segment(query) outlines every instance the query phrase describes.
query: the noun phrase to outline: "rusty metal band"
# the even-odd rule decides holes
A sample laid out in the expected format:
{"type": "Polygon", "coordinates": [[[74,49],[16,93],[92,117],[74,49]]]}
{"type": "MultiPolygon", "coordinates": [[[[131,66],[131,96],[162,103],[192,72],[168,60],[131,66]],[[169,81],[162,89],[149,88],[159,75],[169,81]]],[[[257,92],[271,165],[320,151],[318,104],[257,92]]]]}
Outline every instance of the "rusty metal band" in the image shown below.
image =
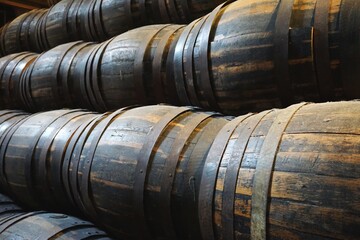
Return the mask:
{"type": "Polygon", "coordinates": [[[37,175],[38,179],[45,185],[46,185],[47,189],[51,189],[48,185],[47,176],[48,172],[47,165],[47,159],[49,151],[54,139],[64,126],[68,124],[72,119],[88,114],[85,112],[81,112],[80,113],[81,109],[75,109],[77,110],[70,111],[66,113],[60,118],[50,125],[52,129],[47,135],[47,140],[44,145],[40,147],[41,151],[38,159],[38,163],[39,171],[37,175]]]}
{"type": "Polygon", "coordinates": [[[76,77],[79,81],[80,90],[81,94],[81,99],[84,106],[82,106],[90,109],[92,108],[92,104],[91,97],[93,96],[89,96],[88,90],[87,75],[87,66],[89,65],[88,61],[89,62],[94,52],[96,52],[98,48],[98,45],[94,45],[89,51],[88,50],[80,63],[80,66],[76,69],[78,69],[78,73],[76,77]],[[82,73],[79,71],[83,70],[84,72],[82,73]]]}
{"type": "MultiPolygon", "coordinates": [[[[93,217],[93,216],[88,213],[88,209],[85,206],[82,198],[80,194],[79,183],[79,176],[80,178],[79,172],[80,164],[81,160],[82,152],[86,143],[87,142],[90,135],[99,124],[99,123],[105,119],[108,114],[109,113],[105,113],[105,114],[100,115],[96,120],[91,122],[84,130],[83,132],[78,139],[73,151],[71,158],[72,167],[72,171],[69,175],[70,182],[70,186],[72,191],[74,200],[77,205],[77,207],[81,209],[83,213],[93,217]]],[[[85,160],[83,161],[88,161],[89,159],[85,160]]]]}
{"type": "Polygon", "coordinates": [[[103,41],[107,39],[108,37],[105,31],[104,30],[102,18],[102,7],[101,7],[103,0],[97,0],[95,4],[94,11],[94,19],[95,23],[94,24],[99,37],[98,41],[103,41]]]}
{"type": "Polygon", "coordinates": [[[220,108],[218,105],[214,92],[211,80],[209,65],[209,52],[210,38],[212,30],[213,25],[221,9],[234,1],[230,0],[220,5],[213,10],[208,16],[201,30],[202,31],[199,37],[200,38],[199,43],[199,57],[200,71],[201,77],[197,82],[200,90],[204,92],[204,99],[208,102],[209,106],[215,110],[219,110],[220,108]]]}
{"type": "Polygon", "coordinates": [[[313,47],[316,73],[320,95],[322,100],[331,100],[334,94],[333,89],[333,81],[331,71],[328,34],[329,36],[329,25],[328,27],[330,8],[330,0],[317,0],[316,2],[314,18],[313,41],[313,47]]]}
{"type": "Polygon", "coordinates": [[[90,29],[92,33],[92,39],[95,41],[99,41],[101,37],[98,32],[96,28],[95,17],[95,13],[96,3],[100,1],[98,0],[93,0],[93,2],[91,4],[91,10],[88,15],[89,19],[89,23],[90,29]]]}
{"type": "Polygon", "coordinates": [[[75,0],[72,0],[68,2],[64,9],[61,10],[63,10],[62,23],[61,28],[63,32],[61,33],[64,34],[67,36],[67,39],[69,41],[73,40],[70,38],[68,38],[69,35],[68,24],[69,10],[71,6],[74,1],[75,0]]]}
{"type": "Polygon", "coordinates": [[[174,69],[174,80],[176,88],[177,94],[182,105],[191,105],[191,102],[188,96],[188,94],[185,86],[184,77],[183,61],[184,51],[185,45],[190,33],[192,29],[198,21],[202,20],[200,19],[196,19],[198,20],[195,20],[185,27],[178,40],[175,47],[175,51],[173,55],[169,55],[170,57],[173,56],[173,59],[172,66],[169,66],[174,69]]]}
{"type": "Polygon", "coordinates": [[[94,218],[92,219],[96,219],[96,210],[92,201],[92,197],[89,188],[90,177],[91,169],[96,150],[101,138],[111,123],[120,115],[137,106],[131,106],[122,108],[112,113],[99,123],[97,127],[97,131],[92,132],[92,138],[88,153],[86,156],[87,161],[85,161],[83,167],[83,171],[81,183],[79,191],[82,200],[88,214],[94,218]]]}
{"type": "Polygon", "coordinates": [[[277,153],[280,146],[283,134],[294,115],[307,103],[301,103],[299,104],[293,105],[283,110],[278,110],[279,113],[270,128],[265,138],[258,157],[253,183],[252,193],[251,214],[251,239],[256,240],[261,240],[266,239],[267,233],[267,222],[268,202],[269,192],[273,170],[277,153]]]}
{"type": "Polygon", "coordinates": [[[224,181],[224,185],[222,201],[222,224],[224,232],[223,238],[231,240],[235,239],[234,232],[234,210],[235,200],[236,188],[239,172],[243,159],[245,152],[249,142],[251,136],[259,124],[265,116],[272,111],[265,111],[255,115],[253,115],[247,119],[237,127],[237,131],[238,137],[233,146],[233,150],[229,159],[228,165],[226,169],[226,173],[224,181]]]}
{"type": "Polygon", "coordinates": [[[36,212],[32,212],[24,214],[20,214],[19,216],[15,216],[15,217],[8,220],[9,221],[3,222],[0,226],[0,234],[4,232],[7,229],[18,222],[23,220],[29,217],[31,217],[45,212],[43,211],[38,211],[36,212]]]}
{"type": "Polygon", "coordinates": [[[37,133],[33,136],[32,141],[29,145],[25,155],[25,164],[24,162],[25,168],[25,177],[26,185],[29,190],[30,194],[31,192],[34,197],[36,197],[36,192],[33,185],[33,179],[35,175],[34,175],[33,171],[34,153],[37,145],[41,137],[48,127],[52,125],[54,123],[64,115],[64,111],[53,113],[54,116],[51,116],[48,121],[44,122],[40,127],[37,133]]]}
{"type": "Polygon", "coordinates": [[[196,26],[192,29],[188,38],[188,46],[185,52],[183,60],[184,64],[185,83],[187,87],[186,87],[189,97],[191,104],[197,106],[201,106],[197,96],[196,87],[194,82],[193,65],[193,58],[196,41],[198,37],[200,31],[203,25],[207,19],[209,15],[205,15],[199,22],[197,22],[196,26]]]}
{"type": "MultiPolygon", "coordinates": [[[[62,169],[65,169],[65,165],[69,170],[69,162],[66,155],[66,149],[68,149],[70,144],[73,137],[78,131],[79,128],[95,117],[88,111],[89,117],[85,119],[80,118],[80,123],[76,122],[78,121],[68,123],[70,124],[69,128],[71,132],[72,131],[69,137],[65,142],[64,145],[61,145],[60,148],[51,149],[51,162],[50,169],[51,173],[49,177],[52,187],[51,191],[54,196],[61,201],[68,201],[67,199],[73,200],[65,195],[63,190],[69,189],[64,186],[67,182],[62,180],[63,175],[69,176],[65,174],[62,169]],[[66,159],[66,161],[63,160],[66,159]]],[[[74,207],[74,202],[71,201],[74,207]]],[[[65,192],[68,193],[68,191],[65,192]]]]}
{"type": "Polygon", "coordinates": [[[23,42],[25,46],[25,49],[31,49],[29,38],[30,38],[30,25],[33,20],[38,12],[36,10],[28,12],[30,13],[26,20],[26,24],[24,23],[26,31],[25,29],[24,34],[24,38],[23,42]]]}
{"type": "Polygon", "coordinates": [[[95,110],[100,112],[102,107],[98,105],[100,105],[100,103],[98,103],[96,97],[95,98],[95,93],[92,88],[93,76],[93,72],[94,72],[92,68],[93,66],[94,60],[99,51],[102,46],[102,44],[97,44],[94,49],[89,56],[85,69],[86,72],[85,75],[84,79],[86,84],[85,85],[87,94],[88,94],[89,99],[88,99],[91,105],[91,109],[95,109],[95,110]]]}
{"type": "Polygon", "coordinates": [[[30,111],[35,111],[36,109],[36,107],[33,101],[32,102],[31,85],[31,79],[32,73],[37,62],[44,54],[45,53],[43,53],[38,56],[26,70],[23,83],[23,89],[22,93],[24,96],[25,101],[24,104],[28,107],[30,111]]]}
{"type": "Polygon", "coordinates": [[[162,83],[162,69],[163,61],[166,57],[165,53],[166,51],[165,49],[170,40],[171,37],[180,29],[184,27],[180,25],[170,30],[163,36],[158,44],[155,52],[154,55],[152,63],[152,76],[153,82],[154,88],[153,86],[156,101],[159,103],[165,102],[166,100],[165,98],[164,87],[162,83]]]}
{"type": "Polygon", "coordinates": [[[30,65],[30,66],[26,68],[22,75],[20,76],[19,87],[18,85],[19,91],[19,93],[20,101],[26,110],[29,110],[28,104],[25,95],[25,83],[27,76],[28,78],[29,67],[31,67],[34,62],[30,65]]]}
{"type": "Polygon", "coordinates": [[[101,44],[99,51],[95,56],[93,63],[92,70],[93,68],[92,81],[92,90],[94,93],[96,99],[97,107],[98,108],[100,112],[106,111],[107,107],[105,102],[102,96],[99,85],[99,81],[101,81],[100,70],[100,64],[106,49],[110,43],[111,43],[114,38],[111,39],[101,44]]]}
{"type": "MultiPolygon", "coordinates": [[[[2,186],[3,186],[8,186],[5,170],[5,157],[8,145],[13,135],[16,131],[22,124],[23,123],[31,117],[27,115],[27,117],[19,119],[12,123],[6,130],[3,134],[0,139],[0,182],[2,186]]],[[[3,188],[6,189],[5,187],[3,188]]]]}
{"type": "Polygon", "coordinates": [[[219,132],[210,148],[206,158],[202,174],[201,181],[201,187],[199,193],[198,207],[199,211],[198,213],[199,219],[202,219],[202,223],[200,225],[201,234],[203,239],[214,240],[215,238],[213,230],[213,206],[214,196],[216,185],[216,180],[218,172],[219,167],[226,149],[228,142],[231,136],[239,124],[252,115],[250,114],[238,117],[226,124],[219,132]]]}
{"type": "Polygon", "coordinates": [[[17,49],[17,50],[21,51],[23,50],[21,44],[21,37],[20,39],[21,34],[21,30],[23,26],[23,24],[29,14],[29,12],[26,13],[22,15],[20,15],[20,17],[18,25],[16,27],[15,37],[15,41],[17,49]]]}
{"type": "Polygon", "coordinates": [[[41,21],[40,25],[40,29],[39,33],[41,38],[41,40],[43,47],[44,51],[45,50],[49,49],[54,46],[52,46],[48,43],[46,30],[46,20],[52,8],[52,6],[46,13],[44,18],[41,21]]]}
{"type": "Polygon", "coordinates": [[[159,122],[155,124],[148,134],[140,151],[138,155],[137,164],[135,170],[135,178],[133,190],[133,204],[135,213],[135,221],[139,226],[139,238],[150,238],[150,233],[148,229],[145,213],[144,201],[145,183],[150,163],[150,159],[154,148],[159,138],[169,124],[182,114],[192,110],[192,108],[186,107],[177,107],[166,114],[161,118],[159,122]]]}
{"type": "Polygon", "coordinates": [[[3,77],[3,76],[5,72],[5,70],[9,64],[9,63],[13,61],[18,57],[22,55],[22,53],[18,53],[20,54],[16,54],[16,55],[11,57],[10,59],[8,55],[7,59],[4,62],[0,68],[0,78],[2,81],[3,77]]]}
{"type": "MultiPolygon", "coordinates": [[[[10,95],[10,81],[14,75],[14,72],[19,63],[26,58],[32,55],[32,53],[26,53],[18,55],[15,59],[14,59],[7,64],[3,71],[0,70],[0,80],[4,80],[5,81],[1,83],[2,85],[7,86],[7,89],[6,89],[9,94],[10,95]],[[9,68],[11,70],[10,72],[5,70],[9,68]]],[[[0,99],[0,102],[3,102],[3,99],[0,99]]],[[[10,96],[6,96],[9,97],[11,97],[10,96]]]]}
{"type": "Polygon", "coordinates": [[[289,56],[289,31],[292,11],[294,0],[282,0],[279,2],[277,14],[275,22],[274,37],[274,67],[275,77],[280,98],[281,102],[285,107],[293,103],[294,101],[292,90],[292,82],[289,75],[289,66],[288,62],[289,56]]]}
{"type": "Polygon", "coordinates": [[[69,34],[73,37],[74,36],[73,34],[77,33],[79,31],[78,27],[77,20],[79,13],[80,6],[81,6],[84,0],[75,0],[77,1],[73,1],[71,6],[69,10],[69,14],[72,7],[74,9],[72,13],[69,15],[68,16],[67,21],[70,25],[71,33],[69,34]],[[73,24],[70,24],[71,23],[73,24]]]}
{"type": "Polygon", "coordinates": [[[16,78],[12,79],[13,81],[13,90],[12,94],[10,91],[10,99],[13,99],[16,103],[17,108],[22,108],[23,104],[24,105],[21,101],[20,93],[21,91],[20,87],[21,81],[21,79],[23,75],[26,70],[32,63],[36,58],[35,54],[31,55],[33,56],[28,56],[29,60],[26,60],[26,64],[25,62],[24,67],[19,70],[20,71],[17,76],[16,78]]]}
{"type": "Polygon", "coordinates": [[[91,2],[94,0],[84,0],[86,1],[82,1],[82,3],[80,7],[79,8],[80,27],[81,28],[82,38],[88,41],[91,39],[91,35],[89,32],[89,19],[88,14],[90,10],[90,8],[91,2]]]}
{"type": "Polygon", "coordinates": [[[160,31],[169,26],[169,24],[165,25],[164,24],[161,28],[155,29],[150,30],[142,40],[141,38],[141,42],[137,50],[134,61],[133,77],[135,82],[135,89],[137,96],[138,103],[142,104],[146,104],[147,102],[147,96],[144,84],[144,62],[147,56],[147,54],[146,56],[147,50],[153,39],[160,31]]]}
{"type": "Polygon", "coordinates": [[[69,57],[71,58],[67,59],[60,64],[60,68],[59,70],[60,74],[61,72],[65,73],[59,75],[62,76],[61,82],[64,96],[65,99],[70,99],[71,104],[73,104],[69,87],[68,83],[68,79],[70,79],[70,69],[73,61],[79,52],[85,48],[86,47],[92,44],[93,43],[81,43],[75,46],[70,50],[75,53],[67,54],[71,56],[69,57]]]}
{"type": "MultiPolygon", "coordinates": [[[[59,77],[60,67],[62,63],[64,58],[72,49],[74,47],[80,43],[80,41],[76,42],[72,42],[74,43],[67,44],[67,49],[63,50],[64,49],[61,49],[59,57],[56,60],[53,65],[53,69],[51,73],[52,73],[51,77],[52,83],[52,93],[55,100],[55,101],[59,101],[62,102],[63,92],[61,84],[60,86],[59,85],[59,77]],[[61,90],[61,94],[59,91],[59,87],[60,87],[61,90]]],[[[64,45],[59,47],[64,47],[64,45]]]]}
{"type": "Polygon", "coordinates": [[[96,35],[94,32],[94,30],[92,24],[92,15],[94,10],[95,2],[97,0],[89,0],[91,1],[86,1],[87,5],[87,7],[85,11],[86,19],[85,24],[85,31],[87,36],[87,40],[91,40],[92,41],[96,40],[96,35]]]}
{"type": "MultiPolygon", "coordinates": [[[[74,150],[76,146],[79,139],[86,129],[92,122],[96,121],[103,116],[99,115],[96,115],[83,123],[81,126],[79,126],[72,136],[70,141],[67,145],[65,154],[62,166],[62,170],[61,173],[62,179],[61,181],[66,192],[69,200],[71,201],[74,206],[76,206],[74,196],[75,193],[73,193],[70,184],[70,166],[73,168],[75,167],[70,165],[72,159],[74,150]]],[[[74,171],[73,169],[71,170],[74,171]]]]}
{"type": "Polygon", "coordinates": [[[360,22],[360,1],[348,0],[342,0],[340,8],[340,57],[341,75],[343,86],[344,92],[344,96],[348,99],[360,98],[360,80],[359,82],[360,74],[360,38],[359,34],[360,22]]]}
{"type": "Polygon", "coordinates": [[[181,153],[189,139],[192,134],[199,125],[207,119],[215,115],[215,113],[210,114],[199,114],[195,116],[185,124],[183,129],[177,136],[173,143],[169,154],[165,163],[163,172],[162,179],[160,186],[160,190],[158,199],[159,205],[162,209],[161,214],[161,225],[165,233],[167,238],[172,239],[176,239],[176,234],[174,230],[174,226],[172,217],[171,206],[171,194],[173,185],[175,178],[176,170],[181,153]]]}

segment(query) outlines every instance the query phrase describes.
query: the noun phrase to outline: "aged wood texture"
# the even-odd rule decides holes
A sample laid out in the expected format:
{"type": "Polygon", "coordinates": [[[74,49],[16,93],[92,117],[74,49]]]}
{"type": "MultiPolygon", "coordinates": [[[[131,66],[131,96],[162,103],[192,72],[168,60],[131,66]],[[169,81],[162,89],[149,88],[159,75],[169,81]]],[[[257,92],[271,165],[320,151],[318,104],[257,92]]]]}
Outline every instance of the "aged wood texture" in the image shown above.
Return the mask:
{"type": "Polygon", "coordinates": [[[162,0],[142,0],[138,1],[116,0],[64,0],[60,1],[54,0],[47,0],[53,6],[46,10],[34,10],[20,16],[11,22],[5,27],[0,30],[5,34],[0,35],[0,40],[5,42],[0,51],[0,56],[23,51],[32,51],[41,52],[65,43],[78,40],[91,41],[104,41],[134,28],[152,24],[169,23],[187,23],[203,15],[208,13],[225,0],[172,0],[168,1],[162,0]],[[35,27],[36,31],[29,31],[28,25],[35,27]],[[47,10],[47,14],[38,14],[43,12],[47,10]],[[41,38],[35,39],[41,34],[41,38]]]}
{"type": "Polygon", "coordinates": [[[0,187],[26,205],[36,208],[42,207],[59,211],[79,211],[119,238],[132,239],[300,239],[355,239],[359,236],[360,122],[360,101],[317,104],[307,103],[297,104],[283,110],[275,109],[255,114],[249,114],[235,118],[224,117],[212,112],[201,112],[194,108],[165,106],[129,107],[102,114],[95,114],[78,110],[60,110],[29,115],[16,111],[0,111],[0,187]]]}
{"type": "Polygon", "coordinates": [[[58,211],[75,212],[79,210],[90,219],[105,227],[109,231],[120,238],[132,239],[141,237],[140,228],[149,230],[149,236],[170,238],[175,236],[185,239],[200,239],[199,224],[196,220],[198,192],[204,159],[217,131],[229,121],[217,113],[207,112],[203,113],[188,107],[181,108],[162,105],[121,109],[112,113],[93,114],[77,110],[59,110],[35,114],[13,125],[5,132],[0,150],[2,166],[2,187],[24,204],[33,208],[44,208],[58,211]],[[159,212],[163,212],[160,219],[158,216],[159,212]]]}
{"type": "Polygon", "coordinates": [[[263,110],[273,107],[288,106],[289,104],[306,100],[318,102],[326,100],[347,99],[359,98],[360,90],[358,86],[357,63],[359,41],[357,34],[357,28],[358,1],[352,0],[319,0],[269,1],[241,0],[225,5],[206,16],[206,22],[199,21],[179,37],[186,42],[179,41],[174,50],[173,60],[168,62],[168,68],[173,69],[169,71],[183,88],[177,91],[182,104],[191,104],[211,109],[218,109],[230,114],[238,114],[242,112],[263,110]]]}
{"type": "Polygon", "coordinates": [[[62,214],[57,213],[37,212],[26,212],[14,203],[11,199],[0,193],[0,239],[67,239],[69,240],[74,239],[95,239],[110,240],[106,233],[98,229],[91,223],[77,218],[62,214]]]}
{"type": "MultiPolygon", "coordinates": [[[[213,192],[212,198],[199,199],[199,221],[207,224],[200,224],[204,239],[327,239],[356,239],[359,234],[359,195],[360,107],[359,102],[338,102],[319,104],[298,104],[283,110],[274,110],[247,117],[232,133],[216,170],[207,165],[215,159],[209,154],[206,159],[201,186],[209,176],[209,171],[216,173],[216,183],[200,189],[200,196],[207,192],[213,192]]],[[[220,133],[215,139],[221,141],[220,133]]],[[[214,144],[209,153],[216,147],[214,144]]]]}

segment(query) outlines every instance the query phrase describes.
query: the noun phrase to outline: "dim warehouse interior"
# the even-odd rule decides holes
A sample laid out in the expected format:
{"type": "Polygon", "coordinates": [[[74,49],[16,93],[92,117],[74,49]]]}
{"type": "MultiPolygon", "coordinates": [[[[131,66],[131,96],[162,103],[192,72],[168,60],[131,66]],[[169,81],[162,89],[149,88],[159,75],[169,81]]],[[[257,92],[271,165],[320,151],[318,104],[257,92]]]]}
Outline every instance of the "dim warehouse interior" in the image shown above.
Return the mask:
{"type": "Polygon", "coordinates": [[[360,239],[360,1],[356,0],[49,0],[0,0],[0,239],[33,240],[147,239],[162,240],[233,240],[360,239]]]}

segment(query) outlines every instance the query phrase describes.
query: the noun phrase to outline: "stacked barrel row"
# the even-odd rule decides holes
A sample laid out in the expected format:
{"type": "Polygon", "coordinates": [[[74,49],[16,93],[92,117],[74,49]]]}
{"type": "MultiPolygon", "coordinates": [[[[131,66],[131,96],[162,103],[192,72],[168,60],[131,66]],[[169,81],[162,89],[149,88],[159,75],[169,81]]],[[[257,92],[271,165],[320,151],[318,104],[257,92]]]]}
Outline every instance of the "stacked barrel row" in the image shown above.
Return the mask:
{"type": "Polygon", "coordinates": [[[77,0],[62,0],[49,9],[34,10],[20,16],[0,29],[0,56],[25,51],[41,52],[64,43],[78,40],[93,41],[103,41],[136,27],[157,23],[187,23],[209,12],[224,0],[193,0],[189,1],[185,0],[176,0],[164,1],[166,0],[140,1],[96,0],[89,1],[77,0]]]}
{"type": "MultiPolygon", "coordinates": [[[[26,97],[23,103],[29,111],[33,111],[72,106],[104,111],[134,104],[149,104],[166,102],[177,105],[193,105],[208,109],[214,109],[230,114],[237,114],[250,111],[257,111],[275,107],[287,106],[293,103],[307,100],[317,102],[321,101],[360,98],[360,68],[358,59],[360,55],[360,40],[356,31],[358,22],[354,20],[360,11],[360,5],[357,0],[301,1],[258,1],[240,0],[232,3],[228,2],[217,7],[214,11],[184,27],[179,25],[153,25],[131,30],[99,45],[88,43],[71,43],[59,46],[43,54],[30,64],[24,65],[22,81],[18,94],[26,97]]],[[[1,59],[2,63],[12,56],[1,59]]]]}
{"type": "Polygon", "coordinates": [[[1,111],[0,187],[31,208],[45,208],[61,212],[79,210],[90,219],[102,226],[116,237],[126,239],[252,239],[327,239],[356,239],[360,233],[360,118],[360,101],[317,104],[300,103],[283,110],[274,109],[256,114],[249,114],[235,118],[226,117],[210,112],[202,112],[194,108],[159,105],[143,107],[130,107],[102,114],[96,114],[79,110],[61,110],[39,113],[28,116],[18,112],[1,111]]]}
{"type": "Polygon", "coordinates": [[[27,212],[15,204],[11,199],[0,193],[0,231],[1,239],[49,239],[58,240],[65,239],[69,240],[92,239],[110,240],[111,238],[107,237],[106,233],[98,229],[91,223],[77,218],[62,214],[45,212],[46,211],[27,212]]]}

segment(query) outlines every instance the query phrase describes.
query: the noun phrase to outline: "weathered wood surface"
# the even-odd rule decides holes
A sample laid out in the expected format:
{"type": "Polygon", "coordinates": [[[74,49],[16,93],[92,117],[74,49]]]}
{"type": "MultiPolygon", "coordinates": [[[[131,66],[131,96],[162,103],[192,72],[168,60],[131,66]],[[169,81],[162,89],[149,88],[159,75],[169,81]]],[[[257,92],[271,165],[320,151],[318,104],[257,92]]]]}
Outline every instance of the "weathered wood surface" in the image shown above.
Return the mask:
{"type": "Polygon", "coordinates": [[[91,239],[95,239],[110,240],[106,233],[98,229],[91,223],[77,218],[62,214],[57,213],[37,212],[26,212],[14,203],[11,199],[0,193],[0,239],[60,239],[64,240],[91,239]]]}
{"type": "Polygon", "coordinates": [[[357,15],[360,11],[357,0],[293,0],[283,1],[277,0],[269,1],[239,0],[215,10],[210,14],[206,16],[207,20],[197,22],[189,32],[184,31],[180,37],[186,39],[182,47],[177,45],[173,48],[180,48],[174,55],[173,61],[169,63],[168,68],[175,70],[175,80],[183,85],[182,91],[178,91],[181,104],[194,105],[212,109],[219,109],[230,114],[237,114],[241,112],[255,111],[284,106],[301,101],[319,101],[360,98],[360,91],[356,64],[357,63],[359,42],[356,34],[357,24],[357,15]],[[193,62],[186,68],[179,68],[178,55],[183,55],[183,63],[185,67],[189,60],[193,62]],[[195,43],[193,37],[197,35],[195,43]]]}
{"type": "Polygon", "coordinates": [[[220,157],[215,173],[216,183],[208,188],[202,185],[207,181],[210,168],[206,165],[215,159],[208,157],[205,164],[200,192],[200,197],[209,192],[214,193],[213,197],[201,199],[199,206],[201,226],[204,239],[286,239],[356,239],[359,235],[360,216],[359,211],[360,122],[360,102],[339,102],[333,103],[300,105],[282,110],[274,110],[250,116],[241,122],[233,131],[227,143],[222,139],[226,145],[223,153],[216,152],[220,157]],[[285,124],[283,131],[277,130],[281,124],[285,124]],[[258,210],[260,198],[262,209],[260,215],[258,210]],[[258,191],[265,185],[268,191],[258,191]],[[285,119],[284,115],[287,111],[291,114],[285,119]],[[270,164],[268,168],[261,168],[265,164],[270,164]],[[271,178],[266,181],[265,174],[271,178]]]}
{"type": "MultiPolygon", "coordinates": [[[[82,48],[73,58],[59,51],[70,45],[60,46],[45,53],[44,57],[53,54],[55,58],[69,57],[62,60],[60,65],[70,69],[68,75],[69,88],[61,91],[70,92],[72,96],[57,94],[57,89],[64,87],[54,84],[58,77],[54,75],[43,79],[43,85],[36,85],[36,89],[31,89],[31,80],[27,79],[23,89],[25,97],[23,101],[32,103],[32,97],[36,103],[28,106],[28,110],[34,111],[64,107],[69,105],[103,112],[109,110],[134,104],[150,104],[166,102],[176,105],[193,105],[234,115],[277,107],[284,107],[296,102],[307,101],[321,102],[331,100],[346,100],[360,98],[359,74],[357,64],[360,60],[360,42],[354,29],[358,29],[357,15],[360,11],[360,4],[354,0],[290,0],[284,1],[276,0],[268,1],[241,0],[220,5],[211,13],[194,21],[185,27],[178,25],[153,25],[135,29],[95,46],[82,48]],[[56,99],[57,105],[48,104],[50,98],[56,99]],[[40,98],[39,92],[46,92],[48,98],[40,98]]],[[[67,32],[71,35],[82,34],[102,35],[97,29],[97,23],[92,21],[90,31],[85,27],[79,31],[64,22],[55,21],[59,14],[65,14],[62,9],[80,2],[64,0],[54,7],[48,18],[53,20],[48,27],[49,35],[67,32]]],[[[90,6],[82,8],[81,12],[87,12],[87,8],[97,8],[93,1],[85,3],[90,6]]],[[[32,69],[25,78],[31,78],[32,69]]],[[[75,24],[77,19],[70,19],[75,24]]],[[[43,42],[48,41],[40,36],[43,42]]],[[[55,42],[61,38],[55,37],[55,42]]],[[[72,36],[68,40],[77,38],[72,36]]]]}
{"type": "MultiPolygon", "coordinates": [[[[9,23],[6,28],[2,28],[0,32],[4,33],[0,40],[6,42],[0,50],[0,56],[23,51],[30,51],[41,52],[65,43],[78,40],[91,41],[104,41],[134,28],[152,24],[167,23],[187,23],[203,15],[208,13],[225,0],[172,0],[168,1],[162,0],[146,0],[136,1],[114,0],[85,1],[77,0],[64,0],[59,1],[50,8],[46,10],[34,10],[24,14],[9,23]],[[30,43],[40,34],[42,39],[37,39],[36,45],[30,43]],[[28,25],[35,25],[35,31],[28,31],[28,25]],[[47,10],[47,14],[38,14],[43,12],[47,10]],[[27,34],[18,34],[19,31],[27,34]]],[[[48,4],[56,2],[49,0],[48,4]]]]}
{"type": "Polygon", "coordinates": [[[359,236],[360,122],[360,101],[315,104],[298,104],[282,110],[275,109],[255,114],[250,114],[231,119],[209,112],[200,112],[196,109],[161,105],[144,107],[132,107],[102,114],[95,114],[78,110],[61,110],[35,114],[25,118],[23,113],[0,111],[0,133],[1,137],[0,160],[2,172],[0,186],[25,204],[36,208],[43,207],[59,211],[79,211],[118,237],[128,239],[150,238],[157,239],[309,239],[355,239],[359,236]],[[11,117],[17,115],[16,121],[11,117]]]}
{"type": "Polygon", "coordinates": [[[34,61],[37,56],[37,54],[26,52],[22,52],[24,53],[12,54],[7,56],[0,59],[0,105],[2,109],[24,109],[25,107],[21,100],[20,93],[21,83],[20,81],[25,71],[32,61],[34,61]]]}

